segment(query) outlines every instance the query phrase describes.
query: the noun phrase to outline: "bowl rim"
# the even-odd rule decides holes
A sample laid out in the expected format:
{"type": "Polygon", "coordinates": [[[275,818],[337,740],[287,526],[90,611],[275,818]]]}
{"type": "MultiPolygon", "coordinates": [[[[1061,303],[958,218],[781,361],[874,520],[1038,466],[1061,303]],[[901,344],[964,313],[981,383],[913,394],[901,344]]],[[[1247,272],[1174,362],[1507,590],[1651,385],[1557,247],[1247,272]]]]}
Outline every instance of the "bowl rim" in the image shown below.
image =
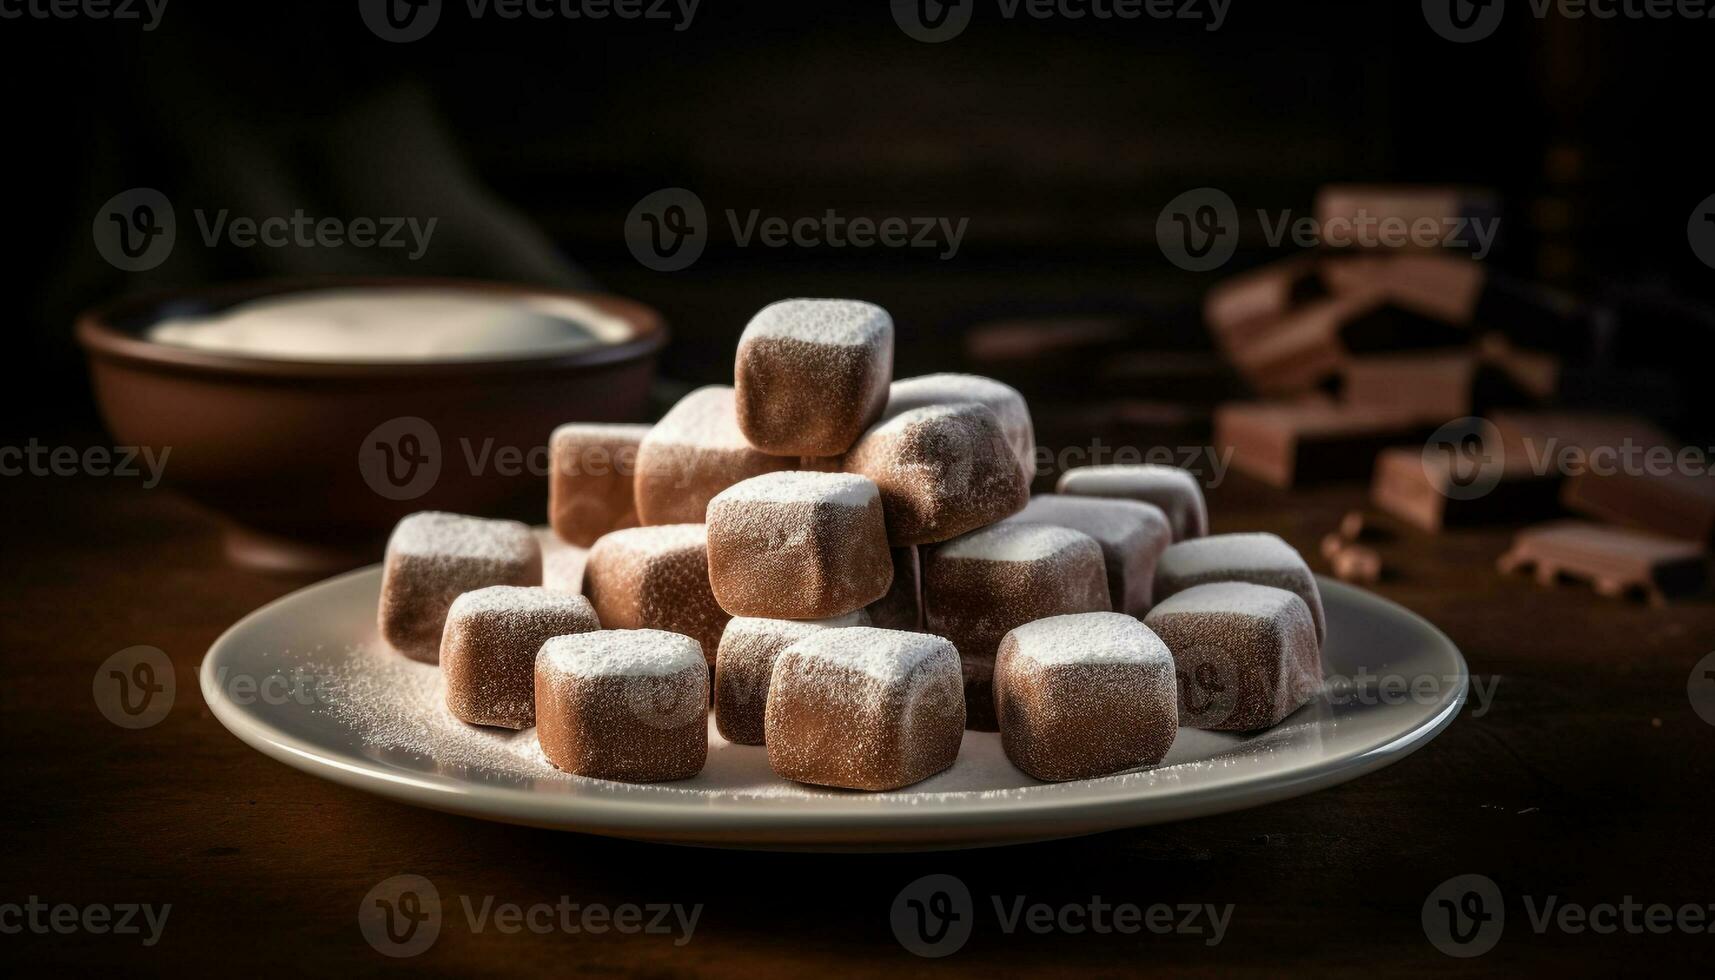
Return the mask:
{"type": "Polygon", "coordinates": [[[89,357],[178,372],[284,379],[351,379],[420,378],[563,371],[631,361],[657,353],[667,342],[669,332],[660,313],[643,303],[611,294],[523,283],[453,277],[381,276],[317,276],[243,280],[202,286],[151,290],[120,297],[81,312],[75,320],[74,335],[89,357]],[[540,295],[579,301],[626,321],[635,333],[629,340],[559,353],[432,361],[332,361],[276,358],[230,353],[152,342],[116,325],[120,321],[145,316],[167,304],[195,299],[222,305],[286,293],[345,288],[436,288],[519,295],[540,295]]]}

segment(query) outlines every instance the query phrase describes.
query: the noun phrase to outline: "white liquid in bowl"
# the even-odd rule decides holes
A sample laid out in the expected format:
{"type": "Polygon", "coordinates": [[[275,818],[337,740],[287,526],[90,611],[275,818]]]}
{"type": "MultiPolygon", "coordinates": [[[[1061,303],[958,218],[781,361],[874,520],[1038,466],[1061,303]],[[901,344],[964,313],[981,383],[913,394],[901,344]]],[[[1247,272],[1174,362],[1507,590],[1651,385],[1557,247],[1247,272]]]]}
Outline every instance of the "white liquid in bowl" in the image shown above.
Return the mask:
{"type": "Polygon", "coordinates": [[[629,340],[635,333],[628,322],[584,303],[561,297],[441,288],[318,289],[253,300],[214,314],[166,318],[147,329],[146,338],[158,343],[247,356],[287,360],[341,362],[403,362],[487,360],[560,354],[629,340]]]}

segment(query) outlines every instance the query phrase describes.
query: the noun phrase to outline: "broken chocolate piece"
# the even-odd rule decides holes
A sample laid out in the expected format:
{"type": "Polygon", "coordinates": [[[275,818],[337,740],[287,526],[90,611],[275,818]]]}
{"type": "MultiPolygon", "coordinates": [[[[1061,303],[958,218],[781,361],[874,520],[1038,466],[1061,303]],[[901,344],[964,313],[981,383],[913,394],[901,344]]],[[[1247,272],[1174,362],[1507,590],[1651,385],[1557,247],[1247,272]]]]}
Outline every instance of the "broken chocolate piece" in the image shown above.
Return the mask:
{"type": "Polygon", "coordinates": [[[1590,582],[1599,594],[1612,597],[1640,591],[1653,607],[1664,605],[1668,597],[1702,593],[1708,580],[1708,554],[1698,545],[1645,532],[1581,521],[1561,521],[1529,528],[1518,533],[1510,550],[1498,560],[1498,569],[1507,574],[1532,566],[1538,583],[1549,586],[1562,576],[1590,582]]]}

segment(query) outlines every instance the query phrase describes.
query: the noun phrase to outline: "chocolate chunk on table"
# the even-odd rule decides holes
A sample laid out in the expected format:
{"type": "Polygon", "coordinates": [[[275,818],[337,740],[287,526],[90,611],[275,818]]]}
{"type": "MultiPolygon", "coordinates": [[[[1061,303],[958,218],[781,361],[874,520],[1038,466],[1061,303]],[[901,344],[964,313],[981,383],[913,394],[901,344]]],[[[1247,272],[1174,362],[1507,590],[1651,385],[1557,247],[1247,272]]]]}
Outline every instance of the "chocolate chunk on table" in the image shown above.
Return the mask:
{"type": "Polygon", "coordinates": [[[1589,582],[1603,596],[1618,596],[1640,590],[1653,607],[1664,605],[1668,597],[1701,593],[1708,583],[1708,554],[1698,545],[1636,530],[1581,521],[1559,521],[1522,530],[1496,565],[1506,574],[1531,566],[1539,583],[1549,586],[1562,576],[1589,582]]]}

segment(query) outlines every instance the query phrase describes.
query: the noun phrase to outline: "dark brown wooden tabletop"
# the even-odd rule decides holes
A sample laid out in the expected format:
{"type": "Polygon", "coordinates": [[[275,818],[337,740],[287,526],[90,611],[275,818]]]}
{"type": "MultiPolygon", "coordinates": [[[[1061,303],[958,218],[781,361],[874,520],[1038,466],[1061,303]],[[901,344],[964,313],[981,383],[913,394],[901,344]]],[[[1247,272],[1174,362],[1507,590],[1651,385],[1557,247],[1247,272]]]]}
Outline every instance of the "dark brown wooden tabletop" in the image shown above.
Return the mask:
{"type": "MultiPolygon", "coordinates": [[[[393,803],[304,774],[250,750],[210,716],[195,682],[199,663],[215,636],[248,611],[307,582],[243,572],[224,564],[215,523],[171,491],[120,478],[15,476],[3,479],[5,578],[0,607],[8,852],[0,862],[0,959],[16,964],[155,975],[214,969],[258,975],[392,968],[359,931],[359,902],[390,875],[418,874],[432,881],[447,912],[436,942],[403,965],[422,973],[724,975],[990,973],[1009,971],[1271,975],[1286,968],[1332,975],[1426,974],[1439,971],[1688,972],[1711,962],[1715,848],[1707,828],[1715,791],[1715,727],[1698,717],[1688,690],[1700,659],[1715,650],[1715,604],[1705,599],[1658,609],[1495,572],[1508,531],[1403,532],[1378,543],[1391,573],[1376,591],[1430,619],[1455,641],[1493,698],[1476,700],[1433,743],[1382,771],[1300,798],[1227,815],[1028,846],[918,854],[782,854],[660,846],[482,822],[393,803]],[[470,905],[701,906],[691,934],[503,931],[489,918],[479,932],[463,911],[470,905]],[[1025,904],[1233,907],[1224,934],[1006,929],[1000,912],[1025,904]],[[965,946],[942,960],[919,959],[896,939],[888,913],[901,889],[934,872],[956,875],[975,897],[973,929],[965,946]],[[129,731],[106,721],[91,696],[96,669],[112,653],[136,645],[160,647],[174,662],[175,704],[158,725],[129,731]],[[1441,884],[1466,873],[1491,878],[1502,897],[1504,928],[1490,952],[1451,959],[1428,938],[1423,910],[1441,884]],[[88,929],[87,909],[172,906],[156,933],[88,929]]],[[[1286,493],[1233,477],[1210,493],[1215,530],[1267,529],[1280,533],[1326,572],[1315,545],[1365,493],[1358,485],[1286,493]]]]}

